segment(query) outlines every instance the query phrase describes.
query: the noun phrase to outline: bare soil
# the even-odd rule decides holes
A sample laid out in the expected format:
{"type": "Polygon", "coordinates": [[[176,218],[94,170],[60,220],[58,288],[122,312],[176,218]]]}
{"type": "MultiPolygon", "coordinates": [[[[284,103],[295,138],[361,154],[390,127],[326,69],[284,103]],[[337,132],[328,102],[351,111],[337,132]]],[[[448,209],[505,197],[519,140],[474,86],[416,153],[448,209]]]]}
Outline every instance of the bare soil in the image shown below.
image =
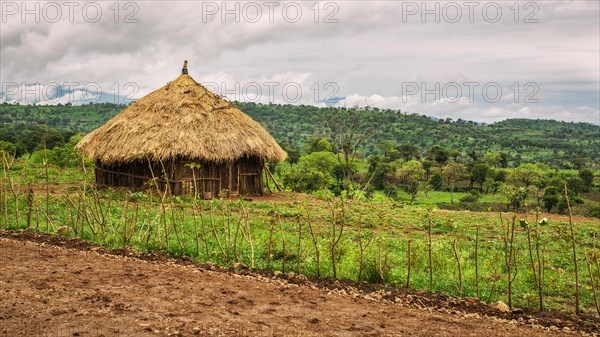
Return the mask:
{"type": "Polygon", "coordinates": [[[600,320],[592,317],[574,317],[561,313],[537,313],[518,310],[502,313],[475,299],[457,299],[446,296],[395,289],[355,282],[326,279],[308,279],[302,275],[284,274],[274,275],[271,271],[250,270],[243,266],[228,269],[212,265],[195,263],[186,258],[176,259],[157,254],[144,254],[129,250],[109,251],[80,240],[18,231],[0,231],[0,336],[211,336],[542,336],[593,335],[600,331],[600,320]]]}

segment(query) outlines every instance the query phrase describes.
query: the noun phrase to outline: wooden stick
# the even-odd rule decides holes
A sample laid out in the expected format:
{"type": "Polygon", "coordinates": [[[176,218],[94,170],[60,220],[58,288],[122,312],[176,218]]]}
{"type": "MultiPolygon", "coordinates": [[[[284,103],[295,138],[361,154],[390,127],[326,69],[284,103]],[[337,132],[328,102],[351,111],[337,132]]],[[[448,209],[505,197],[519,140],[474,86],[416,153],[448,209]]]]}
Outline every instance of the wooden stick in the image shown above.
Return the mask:
{"type": "Polygon", "coordinates": [[[270,171],[267,165],[265,163],[264,168],[275,184],[278,190],[279,191],[283,191],[283,190],[274,177],[270,171]]]}

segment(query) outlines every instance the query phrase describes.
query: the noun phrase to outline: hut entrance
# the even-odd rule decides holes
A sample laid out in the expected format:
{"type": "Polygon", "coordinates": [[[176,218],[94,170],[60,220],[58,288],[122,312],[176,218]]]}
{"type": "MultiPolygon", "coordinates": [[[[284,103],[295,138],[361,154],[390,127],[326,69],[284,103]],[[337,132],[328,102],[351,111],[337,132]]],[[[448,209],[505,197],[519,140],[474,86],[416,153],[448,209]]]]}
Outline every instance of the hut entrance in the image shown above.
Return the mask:
{"type": "Polygon", "coordinates": [[[262,195],[263,191],[262,171],[263,163],[261,159],[255,157],[249,158],[245,157],[232,162],[230,161],[223,163],[215,163],[209,162],[199,163],[191,161],[182,161],[178,166],[177,176],[181,182],[181,189],[176,191],[176,194],[192,194],[196,193],[200,196],[207,199],[219,196],[221,193],[229,196],[257,194],[262,195]]]}
{"type": "Polygon", "coordinates": [[[180,190],[176,191],[176,194],[196,194],[202,198],[209,199],[219,196],[227,187],[227,167],[230,166],[226,163],[198,162],[196,161],[180,161],[177,167],[177,176],[180,182],[180,190]]]}
{"type": "Polygon", "coordinates": [[[236,161],[235,166],[237,166],[238,173],[237,175],[238,181],[237,186],[237,190],[240,195],[255,194],[263,195],[264,190],[262,176],[264,162],[258,158],[254,157],[252,158],[244,158],[236,161]]]}

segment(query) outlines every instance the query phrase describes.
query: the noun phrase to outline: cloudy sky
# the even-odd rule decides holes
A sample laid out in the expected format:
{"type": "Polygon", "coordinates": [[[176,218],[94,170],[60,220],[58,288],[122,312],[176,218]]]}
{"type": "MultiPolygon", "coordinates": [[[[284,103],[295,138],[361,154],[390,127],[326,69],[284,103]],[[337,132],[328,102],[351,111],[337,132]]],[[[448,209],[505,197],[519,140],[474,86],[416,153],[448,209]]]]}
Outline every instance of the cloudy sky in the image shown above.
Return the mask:
{"type": "Polygon", "coordinates": [[[0,100],[8,101],[52,103],[126,100],[139,98],[180,75],[183,60],[189,60],[190,74],[199,82],[232,100],[318,105],[339,101],[338,105],[388,108],[438,117],[489,122],[510,118],[544,118],[600,124],[600,1],[522,1],[515,5],[513,1],[421,1],[290,1],[286,2],[264,1],[245,2],[229,1],[177,1],[69,2],[3,1],[1,5],[0,38],[0,100]]]}

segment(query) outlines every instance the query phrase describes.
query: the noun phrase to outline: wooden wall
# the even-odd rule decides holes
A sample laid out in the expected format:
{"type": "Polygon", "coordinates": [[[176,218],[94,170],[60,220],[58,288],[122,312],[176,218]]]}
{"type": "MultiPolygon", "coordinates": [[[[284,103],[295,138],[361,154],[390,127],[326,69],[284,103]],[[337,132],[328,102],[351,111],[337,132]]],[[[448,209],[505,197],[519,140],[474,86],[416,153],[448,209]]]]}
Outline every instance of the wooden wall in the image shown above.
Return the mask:
{"type": "Polygon", "coordinates": [[[170,160],[162,163],[144,161],[140,161],[124,164],[115,164],[107,165],[97,162],[95,171],[96,187],[121,187],[136,191],[140,191],[149,188],[156,188],[174,195],[180,195],[197,193],[200,197],[209,198],[217,197],[222,193],[229,195],[262,195],[264,191],[262,176],[264,161],[256,157],[244,157],[235,161],[218,163],[212,162],[181,159],[170,160]]]}

